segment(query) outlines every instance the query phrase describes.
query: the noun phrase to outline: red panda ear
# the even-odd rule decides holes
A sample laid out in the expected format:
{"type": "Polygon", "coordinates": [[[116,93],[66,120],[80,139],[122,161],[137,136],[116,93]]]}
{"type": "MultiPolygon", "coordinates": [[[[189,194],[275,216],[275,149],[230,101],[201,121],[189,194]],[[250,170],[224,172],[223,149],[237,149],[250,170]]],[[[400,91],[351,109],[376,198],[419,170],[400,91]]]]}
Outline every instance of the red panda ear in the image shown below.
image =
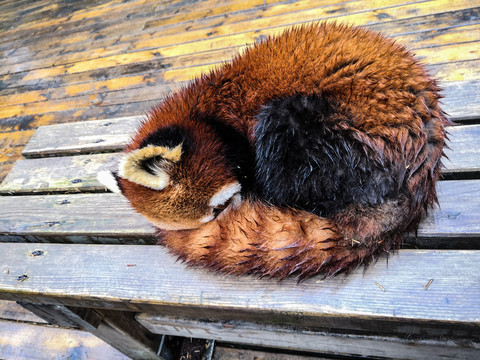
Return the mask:
{"type": "Polygon", "coordinates": [[[169,170],[172,164],[180,160],[182,153],[182,144],[172,148],[160,146],[149,145],[125,154],[119,165],[119,176],[132,182],[155,190],[163,190],[168,184],[170,180],[169,170]]]}

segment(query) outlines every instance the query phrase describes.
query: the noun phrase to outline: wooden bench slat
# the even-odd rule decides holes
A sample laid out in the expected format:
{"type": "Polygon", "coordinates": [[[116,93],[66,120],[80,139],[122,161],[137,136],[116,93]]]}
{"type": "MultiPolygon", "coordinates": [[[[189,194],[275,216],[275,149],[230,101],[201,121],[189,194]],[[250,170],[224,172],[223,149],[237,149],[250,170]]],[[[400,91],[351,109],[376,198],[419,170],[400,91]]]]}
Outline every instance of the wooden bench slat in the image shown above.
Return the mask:
{"type": "Polygon", "coordinates": [[[236,321],[210,322],[176,318],[144,313],[137,315],[137,320],[144,326],[153,333],[198,338],[207,338],[229,343],[244,344],[271,347],[290,350],[318,352],[324,354],[349,355],[386,358],[391,358],[394,353],[395,359],[421,360],[427,359],[474,359],[480,350],[480,343],[458,344],[452,341],[407,339],[391,337],[365,336],[325,333],[318,333],[290,328],[236,321]]]}
{"type": "MultiPolygon", "coordinates": [[[[39,127],[23,150],[22,155],[27,158],[33,158],[49,156],[56,156],[75,155],[96,152],[121,151],[133,134],[143,118],[142,116],[119,118],[87,121],[44,126],[39,127]]],[[[466,171],[471,168],[477,168],[480,164],[478,160],[480,143],[480,125],[461,125],[447,128],[450,135],[449,149],[445,151],[451,161],[444,161],[448,171],[466,171]]]]}
{"type": "MultiPolygon", "coordinates": [[[[99,171],[104,169],[115,170],[118,158],[118,154],[100,154],[80,156],[66,156],[64,155],[121,150],[134,132],[140,118],[125,118],[55,125],[40,128],[28,144],[23,153],[25,157],[33,158],[41,156],[63,156],[59,158],[46,158],[19,160],[0,186],[0,194],[35,193],[81,191],[85,192],[103,190],[104,186],[97,181],[96,177],[99,171]]],[[[480,171],[480,125],[448,127],[450,140],[449,145],[450,149],[446,149],[446,154],[448,158],[443,161],[445,166],[444,173],[459,175],[469,173],[476,173],[480,171]]]]}
{"type": "MultiPolygon", "coordinates": [[[[141,50],[154,48],[164,56],[168,56],[168,50],[161,48],[166,46],[171,48],[182,47],[187,41],[191,51],[201,51],[196,48],[196,44],[213,39],[214,43],[218,43],[217,37],[236,38],[247,29],[261,30],[259,34],[270,33],[279,33],[285,25],[300,24],[310,21],[329,20],[339,21],[357,25],[364,25],[375,22],[383,22],[387,19],[399,19],[416,17],[437,12],[442,13],[448,1],[444,0],[438,0],[433,3],[418,1],[400,4],[395,0],[386,0],[381,4],[375,1],[363,2],[347,2],[341,5],[341,12],[331,12],[339,9],[338,3],[327,7],[312,7],[311,3],[303,9],[297,10],[292,7],[273,6],[273,9],[284,8],[292,11],[268,16],[263,9],[256,10],[257,14],[251,14],[242,17],[242,12],[234,13],[222,22],[215,18],[211,25],[197,30],[184,31],[185,25],[180,23],[170,25],[172,33],[166,34],[161,28],[153,33],[147,29],[131,42],[115,43],[108,45],[101,45],[99,49],[89,47],[87,51],[84,45],[76,48],[72,45],[72,52],[59,58],[57,53],[51,54],[48,58],[30,60],[21,64],[16,63],[5,65],[0,71],[4,73],[46,68],[58,65],[53,71],[59,71],[61,65],[72,64],[66,68],[68,72],[76,72],[77,65],[82,68],[95,66],[100,68],[103,61],[101,57],[121,58],[133,50],[141,50]],[[239,21],[235,21],[240,14],[239,21]],[[382,13],[383,17],[377,15],[382,13]]],[[[467,0],[458,0],[453,4],[448,4],[450,10],[461,10],[470,5],[467,0]]],[[[253,34],[247,41],[243,36],[238,37],[240,44],[251,43],[258,37],[253,34]]],[[[128,61],[145,56],[146,52],[142,51],[128,61]]]]}
{"type": "Polygon", "coordinates": [[[449,140],[448,144],[449,148],[445,150],[446,157],[448,158],[443,160],[445,167],[445,172],[450,173],[479,172],[480,168],[480,125],[469,125],[465,126],[456,126],[448,127],[447,129],[449,140]]]}
{"type": "Polygon", "coordinates": [[[38,129],[23,150],[22,155],[27,158],[50,156],[59,156],[98,152],[117,151],[123,148],[131,138],[143,117],[137,116],[119,118],[80,122],[43,126],[38,129]]]}
{"type": "Polygon", "coordinates": [[[66,192],[86,192],[105,191],[105,187],[98,181],[96,177],[100,170],[116,170],[118,161],[120,154],[115,153],[113,154],[102,154],[70,156],[43,158],[23,160],[18,161],[0,186],[0,194],[43,193],[66,192]]]}
{"type": "MultiPolygon", "coordinates": [[[[6,320],[26,322],[43,323],[47,323],[46,321],[27,310],[20,305],[15,302],[11,301],[0,300],[0,320],[6,320]]],[[[1,357],[1,351],[0,353],[0,359],[1,357]]]]}
{"type": "Polygon", "coordinates": [[[257,279],[249,276],[237,277],[214,274],[204,269],[187,267],[175,260],[162,246],[111,245],[85,245],[0,243],[0,299],[19,300],[33,303],[58,304],[136,311],[214,319],[256,321],[292,324],[318,328],[330,328],[401,333],[474,338],[480,338],[480,285],[476,275],[480,270],[480,251],[451,251],[401,250],[387,260],[383,257],[365,271],[358,269],[347,277],[341,276],[324,280],[313,278],[297,285],[295,279],[288,279],[281,282],[257,279]],[[30,256],[36,250],[43,250],[42,256],[30,256]]]}
{"type": "MultiPolygon", "coordinates": [[[[45,239],[56,242],[72,241],[81,242],[97,237],[105,237],[107,241],[111,237],[141,239],[145,241],[153,241],[154,229],[143,217],[135,212],[123,196],[111,193],[99,194],[56,195],[0,196],[0,208],[9,209],[0,219],[0,241],[7,241],[24,239],[38,241],[45,239]]],[[[443,181],[438,184],[439,199],[441,207],[429,212],[426,218],[422,221],[418,230],[418,238],[413,242],[421,247],[421,238],[427,238],[430,245],[438,239],[461,239],[468,248],[478,248],[480,244],[477,240],[480,238],[480,224],[477,220],[480,216],[480,180],[466,180],[462,181],[443,181]]],[[[460,243],[455,242],[455,246],[461,247],[460,243]]],[[[126,240],[116,240],[121,242],[126,240]]]]}
{"type": "Polygon", "coordinates": [[[35,236],[39,239],[43,236],[47,237],[58,236],[61,241],[67,239],[74,242],[82,236],[97,236],[119,238],[126,236],[133,237],[132,242],[137,237],[150,239],[154,234],[154,229],[143,217],[135,212],[124,197],[116,194],[109,193],[107,194],[47,195],[15,197],[9,196],[0,196],[0,208],[8,209],[7,213],[2,216],[0,222],[0,233],[7,236],[35,236]]]}
{"type": "Polygon", "coordinates": [[[89,358],[94,359],[129,360],[129,358],[88,332],[78,330],[11,322],[5,321],[0,321],[0,358],[5,359],[25,360],[38,359],[49,359],[53,360],[70,359],[84,359],[89,358]]]}
{"type": "MultiPolygon", "coordinates": [[[[446,112],[449,119],[456,121],[475,120],[480,118],[480,81],[476,80],[472,81],[455,81],[438,84],[443,88],[442,94],[444,97],[442,100],[442,109],[446,112]]],[[[480,54],[480,48],[479,50],[479,56],[480,54]]]]}

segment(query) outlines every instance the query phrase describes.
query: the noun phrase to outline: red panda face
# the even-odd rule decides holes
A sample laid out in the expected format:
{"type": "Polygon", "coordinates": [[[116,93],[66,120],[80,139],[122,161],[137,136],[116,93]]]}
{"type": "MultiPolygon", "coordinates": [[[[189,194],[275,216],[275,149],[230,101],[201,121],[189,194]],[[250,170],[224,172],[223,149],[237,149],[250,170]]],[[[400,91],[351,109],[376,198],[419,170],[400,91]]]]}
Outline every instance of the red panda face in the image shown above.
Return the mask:
{"type": "Polygon", "coordinates": [[[169,230],[194,229],[212,220],[228,206],[233,206],[239,202],[241,187],[225,156],[222,143],[211,134],[208,129],[189,131],[183,127],[175,125],[160,128],[152,132],[141,141],[138,148],[129,150],[120,161],[118,174],[121,191],[129,200],[134,208],[158,228],[169,230]]]}

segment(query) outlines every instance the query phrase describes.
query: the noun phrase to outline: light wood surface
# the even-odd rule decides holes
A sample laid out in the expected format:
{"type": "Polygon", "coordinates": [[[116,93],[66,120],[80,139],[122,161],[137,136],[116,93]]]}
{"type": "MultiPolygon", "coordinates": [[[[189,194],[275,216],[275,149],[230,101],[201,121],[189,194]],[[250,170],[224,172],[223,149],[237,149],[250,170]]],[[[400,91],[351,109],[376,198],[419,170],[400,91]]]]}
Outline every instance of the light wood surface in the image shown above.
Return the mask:
{"type": "Polygon", "coordinates": [[[0,14],[0,50],[2,54],[0,65],[0,141],[0,178],[6,175],[15,161],[20,159],[23,147],[35,128],[42,125],[126,116],[142,115],[168,92],[173,91],[187,81],[230,59],[247,44],[251,44],[269,35],[277,34],[287,27],[315,21],[335,21],[363,26],[382,32],[409,47],[422,62],[426,64],[445,90],[444,108],[452,119],[471,121],[480,117],[479,96],[480,2],[476,0],[418,0],[407,2],[396,0],[341,1],[337,0],[319,1],[307,0],[282,1],[247,0],[164,1],[160,3],[149,0],[139,0],[126,3],[120,1],[78,2],[69,5],[43,0],[35,7],[25,1],[6,1],[3,7],[6,12],[0,14]],[[1,139],[17,138],[21,141],[13,144],[1,139]]]}
{"type": "Polygon", "coordinates": [[[358,269],[347,277],[341,276],[324,280],[313,278],[299,284],[293,279],[287,279],[279,283],[246,276],[240,277],[217,275],[200,268],[188,268],[168,254],[165,248],[158,246],[114,245],[85,245],[0,243],[0,299],[19,299],[34,303],[59,304],[168,314],[181,317],[190,316],[221,320],[242,320],[259,322],[293,324],[303,327],[330,328],[401,334],[479,338],[480,284],[476,275],[480,270],[480,252],[473,251],[402,250],[388,259],[381,257],[376,264],[365,271],[358,269]],[[43,251],[42,256],[32,256],[32,251],[43,251]]]}
{"type": "MultiPolygon", "coordinates": [[[[0,197],[0,208],[8,209],[8,213],[0,218],[0,241],[26,241],[79,242],[91,242],[118,243],[125,242],[142,243],[154,241],[155,230],[143,217],[134,211],[124,197],[118,194],[107,193],[103,194],[76,194],[29,196],[6,196],[0,197]],[[22,215],[28,213],[28,217],[22,215]]],[[[467,180],[463,181],[445,181],[439,183],[438,187],[440,207],[430,211],[419,227],[416,240],[412,240],[418,246],[479,249],[480,245],[480,221],[480,180],[467,180]],[[422,239],[427,239],[427,245],[422,245],[422,239]]]]}
{"type": "MultiPolygon", "coordinates": [[[[23,300],[42,317],[85,328],[137,359],[156,358],[149,335],[134,319],[131,311],[144,313],[136,318],[155,333],[169,332],[184,336],[214,337],[229,342],[337,353],[388,357],[395,351],[401,358],[476,358],[480,336],[479,239],[480,197],[479,172],[480,106],[480,0],[345,0],[199,0],[133,1],[109,0],[68,2],[7,0],[0,3],[0,180],[10,173],[1,187],[0,206],[0,299],[23,300]],[[293,278],[279,283],[254,278],[217,275],[202,269],[185,267],[160,246],[138,245],[155,243],[154,229],[118,195],[107,193],[94,177],[100,169],[115,167],[119,152],[133,133],[138,120],[164,96],[231,58],[246,47],[288,27],[314,21],[333,21],[358,25],[381,32],[409,48],[443,87],[443,109],[463,126],[449,128],[452,149],[447,151],[445,179],[439,183],[440,207],[428,213],[416,237],[407,238],[404,249],[348,276],[324,280],[315,277],[297,285],[293,278]]],[[[16,304],[0,302],[0,326],[0,357],[36,359],[50,351],[49,358],[76,351],[74,355],[105,358],[107,351],[96,342],[89,356],[77,353],[92,341],[45,325],[34,330],[26,323],[29,313],[15,312],[16,304]]]]}
{"type": "Polygon", "coordinates": [[[0,320],[5,320],[27,322],[42,323],[46,324],[46,321],[27,310],[15,302],[11,301],[0,300],[0,320]]]}
{"type": "MultiPolygon", "coordinates": [[[[128,117],[124,118],[47,126],[39,128],[23,151],[25,157],[34,158],[39,157],[39,159],[19,160],[0,186],[0,194],[74,192],[100,191],[105,189],[96,178],[99,171],[104,170],[117,170],[119,154],[97,154],[107,152],[120,151],[133,135],[142,117],[128,117]],[[92,154],[83,156],[68,156],[66,155],[92,154]]],[[[446,157],[443,162],[445,166],[444,176],[458,178],[471,177],[480,172],[480,125],[449,126],[449,148],[445,150],[446,157]]]]}
{"type": "MultiPolygon", "coordinates": [[[[326,354],[341,354],[349,356],[358,356],[403,359],[414,360],[424,360],[427,353],[429,359],[440,359],[444,358],[469,360],[476,357],[480,348],[480,344],[476,342],[472,343],[468,346],[460,346],[452,341],[424,341],[416,339],[406,339],[391,337],[367,336],[337,334],[299,330],[292,327],[284,327],[237,321],[209,322],[146,314],[144,313],[137,316],[138,321],[152,332],[186,337],[207,338],[213,338],[217,341],[238,344],[245,344],[289,350],[300,350],[326,354]]],[[[234,357],[235,352],[230,353],[224,350],[219,351],[234,357]]],[[[277,359],[274,354],[271,359],[277,359]]]]}
{"type": "Polygon", "coordinates": [[[130,358],[124,355],[90,333],[83,331],[71,329],[65,329],[48,326],[43,326],[5,321],[0,320],[0,356],[5,359],[26,360],[37,360],[92,359],[129,360],[130,358]]]}

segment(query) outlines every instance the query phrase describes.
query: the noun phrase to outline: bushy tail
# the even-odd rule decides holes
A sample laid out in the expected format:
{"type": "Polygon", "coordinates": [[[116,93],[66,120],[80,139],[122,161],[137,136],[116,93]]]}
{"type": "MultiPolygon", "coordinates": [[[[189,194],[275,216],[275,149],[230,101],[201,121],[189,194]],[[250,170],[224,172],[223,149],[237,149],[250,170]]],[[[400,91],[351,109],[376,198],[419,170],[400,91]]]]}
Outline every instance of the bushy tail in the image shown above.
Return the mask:
{"type": "Polygon", "coordinates": [[[386,136],[375,136],[359,131],[337,116],[335,123],[329,117],[333,109],[320,97],[293,97],[266,107],[260,117],[257,132],[257,163],[261,197],[274,205],[269,205],[259,200],[244,200],[238,207],[225,210],[217,219],[194,230],[160,233],[160,241],[187,263],[205,266],[217,271],[240,275],[251,274],[281,279],[295,274],[299,280],[318,274],[332,276],[340,272],[349,272],[362,264],[367,264],[381,254],[399,247],[404,233],[415,229],[426,209],[436,201],[435,184],[439,177],[445,138],[444,126],[449,124],[437,102],[436,87],[432,81],[432,93],[425,92],[423,97],[419,97],[414,108],[416,116],[403,126],[378,125],[377,132],[386,136]],[[292,209],[287,206],[294,206],[308,211],[292,209]]]}
{"type": "Polygon", "coordinates": [[[353,208],[330,219],[320,217],[307,212],[270,206],[262,202],[246,200],[238,208],[230,209],[213,221],[197,229],[181,231],[164,232],[160,234],[160,243],[167,246],[181,259],[190,264],[208,267],[216,271],[238,275],[249,274],[281,279],[293,275],[299,280],[318,274],[329,276],[342,272],[349,272],[362,264],[367,264],[381,254],[399,246],[404,229],[398,227],[406,222],[405,216],[408,216],[408,204],[399,202],[391,203],[370,209],[353,208]]]}

